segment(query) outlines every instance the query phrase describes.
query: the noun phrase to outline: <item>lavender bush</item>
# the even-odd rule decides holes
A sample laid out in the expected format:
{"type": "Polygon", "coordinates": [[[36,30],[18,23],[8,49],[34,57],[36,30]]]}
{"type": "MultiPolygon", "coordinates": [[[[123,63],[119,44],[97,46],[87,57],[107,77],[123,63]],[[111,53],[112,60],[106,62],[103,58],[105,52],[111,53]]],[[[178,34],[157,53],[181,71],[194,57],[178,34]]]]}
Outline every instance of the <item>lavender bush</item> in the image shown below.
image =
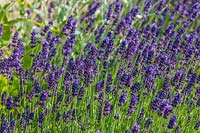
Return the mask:
{"type": "MultiPolygon", "coordinates": [[[[61,3],[53,1],[46,5],[48,11],[45,18],[36,13],[43,9],[38,6],[36,9],[30,6],[24,13],[24,17],[10,21],[1,18],[0,33],[0,90],[1,94],[0,107],[0,133],[15,132],[44,132],[48,133],[61,132],[75,132],[118,133],[124,132],[128,133],[151,132],[172,132],[179,133],[184,132],[191,133],[200,132],[200,23],[199,19],[200,7],[198,0],[189,0],[172,1],[162,0],[156,1],[152,0],[138,1],[115,0],[110,2],[102,1],[87,1],[77,2],[61,3]],[[7,32],[11,25],[16,26],[16,23],[24,23],[28,28],[22,27],[10,33],[7,32]],[[67,12],[66,6],[70,8],[67,12]],[[60,11],[57,15],[56,11],[60,11]]],[[[3,12],[7,6],[4,6],[0,11],[3,12]]]]}

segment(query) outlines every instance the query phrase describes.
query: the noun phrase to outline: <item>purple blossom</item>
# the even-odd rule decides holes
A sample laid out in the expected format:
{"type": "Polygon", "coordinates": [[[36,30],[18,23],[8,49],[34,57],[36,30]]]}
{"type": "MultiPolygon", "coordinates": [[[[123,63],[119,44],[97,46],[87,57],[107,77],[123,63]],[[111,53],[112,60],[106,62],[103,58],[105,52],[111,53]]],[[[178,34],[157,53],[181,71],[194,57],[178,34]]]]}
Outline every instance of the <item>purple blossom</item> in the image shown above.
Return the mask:
{"type": "Polygon", "coordinates": [[[104,113],[102,113],[106,116],[110,114],[112,109],[112,106],[106,98],[104,108],[104,113]]]}
{"type": "Polygon", "coordinates": [[[10,131],[13,132],[15,131],[16,125],[15,121],[13,120],[11,120],[10,123],[10,131]]]}
{"type": "Polygon", "coordinates": [[[121,117],[119,113],[116,113],[114,116],[114,118],[118,120],[119,118],[120,120],[120,116],[121,117]]]}
{"type": "Polygon", "coordinates": [[[103,41],[101,45],[101,48],[105,49],[105,53],[108,57],[108,53],[109,55],[112,51],[114,44],[114,38],[112,37],[112,33],[110,32],[108,32],[106,37],[103,41]]]}
{"type": "Polygon", "coordinates": [[[131,86],[132,82],[133,79],[131,75],[123,74],[121,78],[122,83],[126,86],[131,86]]]}
{"type": "Polygon", "coordinates": [[[16,45],[18,38],[19,33],[17,32],[15,32],[13,37],[12,40],[12,45],[15,46],[16,46],[16,45]]]}
{"type": "Polygon", "coordinates": [[[117,24],[120,14],[122,10],[123,6],[122,2],[121,2],[117,0],[118,1],[113,2],[109,4],[109,8],[107,13],[106,22],[108,24],[110,24],[110,20],[111,22],[113,19],[113,24],[117,24]]]}
{"type": "Polygon", "coordinates": [[[177,119],[177,117],[176,116],[172,116],[169,122],[168,127],[168,128],[172,128],[176,125],[177,119]]]}
{"type": "Polygon", "coordinates": [[[175,133],[180,133],[180,126],[177,126],[175,130],[175,133]]]}
{"type": "Polygon", "coordinates": [[[165,2],[165,0],[160,0],[160,2],[157,8],[157,11],[161,11],[163,9],[165,2]]]}
{"type": "Polygon", "coordinates": [[[76,29],[76,23],[77,23],[73,16],[70,16],[68,19],[67,24],[64,25],[62,30],[62,34],[65,34],[63,35],[67,36],[71,34],[74,34],[76,29]]]}
{"type": "Polygon", "coordinates": [[[81,81],[77,80],[74,80],[72,83],[72,96],[77,96],[78,95],[79,87],[79,82],[81,81]]]}
{"type": "Polygon", "coordinates": [[[52,21],[49,21],[49,22],[42,30],[40,34],[41,36],[45,36],[46,34],[49,30],[51,25],[53,24],[52,21]]]}
{"type": "Polygon", "coordinates": [[[96,85],[96,92],[99,92],[103,90],[104,86],[104,80],[99,81],[96,85]]]}
{"type": "Polygon", "coordinates": [[[1,23],[0,28],[0,39],[2,37],[3,33],[3,25],[1,23]]]}
{"type": "Polygon", "coordinates": [[[59,112],[57,112],[56,117],[56,122],[59,122],[60,118],[60,116],[61,116],[59,112]]]}
{"type": "Polygon", "coordinates": [[[101,26],[95,39],[95,42],[98,43],[100,42],[102,34],[103,34],[105,30],[105,26],[101,26]]]}
{"type": "Polygon", "coordinates": [[[200,125],[200,121],[199,121],[195,124],[194,128],[195,130],[199,130],[200,125]]]}
{"type": "Polygon", "coordinates": [[[3,92],[1,96],[1,104],[4,104],[5,106],[6,102],[6,92],[3,92]]]}
{"type": "Polygon", "coordinates": [[[136,122],[132,128],[132,133],[138,133],[140,128],[140,127],[136,122]]]}
{"type": "Polygon", "coordinates": [[[98,9],[101,5],[101,3],[99,2],[95,2],[94,4],[90,5],[88,10],[86,14],[87,18],[88,17],[94,14],[98,9]]]}
{"type": "Polygon", "coordinates": [[[108,74],[107,78],[106,87],[106,93],[109,94],[111,90],[112,80],[113,82],[112,75],[113,74],[108,74]]]}
{"type": "Polygon", "coordinates": [[[98,130],[94,133],[100,133],[102,132],[98,130]]]}
{"type": "Polygon", "coordinates": [[[57,99],[56,104],[57,102],[57,105],[61,104],[61,103],[63,99],[63,94],[60,94],[57,99]]]}
{"type": "Polygon", "coordinates": [[[144,116],[144,114],[145,112],[143,107],[139,115],[138,120],[138,121],[142,121],[141,120],[144,116]]]}
{"type": "Polygon", "coordinates": [[[133,7],[130,12],[129,11],[126,15],[117,26],[117,31],[114,33],[118,34],[122,32],[122,33],[128,29],[129,29],[130,26],[131,28],[132,22],[132,21],[137,14],[138,14],[139,10],[139,8],[137,7],[133,7]]]}
{"type": "Polygon", "coordinates": [[[152,124],[153,120],[149,118],[148,118],[145,123],[145,128],[148,129],[151,124],[152,124]]]}
{"type": "Polygon", "coordinates": [[[170,108],[169,104],[170,104],[168,100],[164,99],[163,98],[160,102],[160,105],[158,111],[159,116],[160,115],[164,115],[166,110],[168,110],[168,108],[170,108]]]}
{"type": "Polygon", "coordinates": [[[123,3],[117,0],[115,6],[116,4],[114,11],[113,17],[114,19],[113,24],[117,24],[119,17],[123,7],[123,3]]]}
{"type": "Polygon", "coordinates": [[[7,133],[9,130],[9,122],[6,120],[2,120],[1,125],[1,127],[0,132],[5,133],[7,133]]]}
{"type": "Polygon", "coordinates": [[[48,91],[45,91],[45,90],[41,92],[40,99],[43,103],[44,100],[45,102],[49,96],[49,95],[48,91]]]}
{"type": "Polygon", "coordinates": [[[112,3],[110,4],[109,5],[109,9],[108,10],[106,19],[108,24],[109,24],[110,20],[112,16],[112,11],[113,13],[112,9],[113,3],[112,3]]]}
{"type": "Polygon", "coordinates": [[[34,48],[35,47],[37,42],[37,38],[36,37],[37,33],[33,30],[31,33],[31,48],[34,48]]]}
{"type": "Polygon", "coordinates": [[[127,94],[126,93],[122,93],[119,99],[119,106],[123,106],[125,103],[127,99],[127,94]]]}
{"type": "Polygon", "coordinates": [[[128,115],[130,115],[135,112],[135,109],[137,105],[138,101],[138,97],[134,95],[132,95],[132,96],[128,110],[128,115]]]}
{"type": "Polygon", "coordinates": [[[198,98],[200,95],[200,87],[199,87],[197,88],[196,89],[196,93],[195,93],[198,98]]]}
{"type": "Polygon", "coordinates": [[[67,40],[66,41],[63,47],[63,52],[62,50],[63,54],[63,55],[67,56],[71,54],[72,52],[75,41],[76,36],[74,35],[76,34],[71,34],[67,40]]]}
{"type": "Polygon", "coordinates": [[[176,107],[179,103],[180,104],[182,96],[180,93],[178,93],[174,95],[174,98],[172,102],[172,106],[176,107]]]}
{"type": "Polygon", "coordinates": [[[41,123],[43,123],[45,115],[44,112],[41,112],[38,118],[38,122],[41,123]]]}
{"type": "Polygon", "coordinates": [[[11,110],[13,107],[13,100],[12,96],[9,96],[6,102],[6,106],[8,110],[11,110]]]}
{"type": "Polygon", "coordinates": [[[131,93],[132,95],[136,93],[140,90],[141,86],[142,85],[138,82],[134,83],[131,87],[131,93]]]}
{"type": "Polygon", "coordinates": [[[79,90],[78,97],[79,100],[82,100],[83,96],[85,92],[85,88],[83,87],[82,86],[79,90]]]}
{"type": "Polygon", "coordinates": [[[33,120],[34,118],[34,112],[30,112],[28,117],[29,117],[30,120],[33,120]]]}
{"type": "Polygon", "coordinates": [[[160,105],[160,98],[155,98],[151,103],[151,109],[156,110],[158,110],[160,105]]]}
{"type": "Polygon", "coordinates": [[[42,47],[42,51],[41,54],[44,59],[47,59],[49,54],[49,46],[48,48],[49,44],[47,40],[46,39],[43,43],[42,47]]]}
{"type": "Polygon", "coordinates": [[[20,120],[20,128],[23,132],[24,131],[26,130],[26,126],[25,119],[22,117],[20,120]]]}
{"type": "Polygon", "coordinates": [[[150,12],[149,11],[152,5],[151,4],[151,0],[146,0],[148,1],[144,1],[146,2],[144,8],[144,13],[150,12]]]}
{"type": "Polygon", "coordinates": [[[50,13],[52,13],[55,6],[56,5],[52,2],[50,2],[50,4],[48,8],[49,16],[50,19],[50,13]]]}

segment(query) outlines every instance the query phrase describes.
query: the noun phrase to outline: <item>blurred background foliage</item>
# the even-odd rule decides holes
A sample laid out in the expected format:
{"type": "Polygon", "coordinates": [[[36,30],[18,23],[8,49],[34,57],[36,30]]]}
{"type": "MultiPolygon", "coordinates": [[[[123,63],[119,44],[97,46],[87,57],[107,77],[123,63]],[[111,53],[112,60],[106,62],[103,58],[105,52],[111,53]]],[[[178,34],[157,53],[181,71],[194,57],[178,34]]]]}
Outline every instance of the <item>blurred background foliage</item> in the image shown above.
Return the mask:
{"type": "MultiPolygon", "coordinates": [[[[80,20],[79,16],[80,16],[86,12],[87,8],[90,4],[94,2],[94,0],[0,0],[0,24],[4,24],[3,36],[1,40],[0,48],[1,48],[7,44],[10,39],[12,34],[10,33],[15,33],[12,31],[19,31],[24,40],[28,40],[29,36],[24,36],[28,34],[33,29],[44,27],[48,22],[49,20],[53,20],[54,22],[54,26],[52,30],[55,32],[59,32],[61,28],[67,20],[68,16],[73,14],[78,20],[80,20]]],[[[133,5],[137,5],[140,6],[144,5],[145,0],[121,0],[124,4],[126,11],[123,11],[122,17],[133,5]]],[[[96,21],[100,23],[102,23],[102,17],[104,18],[106,13],[108,9],[109,3],[113,1],[114,0],[99,0],[104,5],[100,7],[103,8],[103,12],[98,12],[97,11],[98,16],[96,21]]],[[[176,1],[172,0],[171,4],[172,4],[176,1]]],[[[152,3],[156,3],[156,0],[152,0],[155,1],[152,3]]],[[[98,9],[100,10],[102,11],[102,9],[98,9]]],[[[174,5],[169,5],[172,6],[174,5]]]]}

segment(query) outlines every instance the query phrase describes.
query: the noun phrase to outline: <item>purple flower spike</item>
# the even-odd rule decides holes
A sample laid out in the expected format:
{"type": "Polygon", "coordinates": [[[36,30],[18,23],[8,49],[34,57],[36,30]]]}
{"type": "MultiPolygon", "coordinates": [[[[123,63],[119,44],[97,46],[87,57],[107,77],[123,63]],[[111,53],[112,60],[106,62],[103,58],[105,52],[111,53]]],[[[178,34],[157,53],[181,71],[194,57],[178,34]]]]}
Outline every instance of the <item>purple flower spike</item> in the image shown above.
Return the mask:
{"type": "Polygon", "coordinates": [[[101,3],[100,2],[96,2],[92,5],[91,5],[86,14],[87,18],[88,17],[94,14],[101,5],[101,3]]]}
{"type": "Polygon", "coordinates": [[[12,40],[12,45],[15,46],[16,46],[16,45],[18,38],[19,33],[17,32],[15,32],[13,37],[12,40]]]}
{"type": "Polygon", "coordinates": [[[45,115],[44,112],[41,112],[39,116],[38,121],[39,123],[43,123],[45,115]]]}
{"type": "Polygon", "coordinates": [[[96,92],[99,92],[103,90],[104,84],[104,80],[99,81],[96,85],[96,92]]]}
{"type": "Polygon", "coordinates": [[[69,36],[70,34],[74,34],[76,29],[76,23],[77,23],[73,16],[70,16],[68,19],[68,20],[67,24],[65,24],[62,30],[62,34],[66,35],[64,36],[69,36]]]}
{"type": "Polygon", "coordinates": [[[72,96],[77,96],[78,95],[79,83],[81,81],[77,80],[74,80],[72,84],[72,96]]]}
{"type": "Polygon", "coordinates": [[[119,106],[123,106],[125,103],[127,99],[127,94],[126,93],[122,93],[122,95],[120,97],[119,102],[119,106]]]}
{"type": "Polygon", "coordinates": [[[163,9],[165,2],[165,0],[160,0],[160,2],[157,8],[157,11],[161,11],[163,9]]]}
{"type": "Polygon", "coordinates": [[[12,96],[9,96],[6,102],[6,106],[8,110],[11,110],[13,106],[13,100],[12,96]]]}
{"type": "Polygon", "coordinates": [[[0,28],[0,39],[2,37],[3,33],[3,25],[1,23],[0,28]]]}
{"type": "Polygon", "coordinates": [[[122,10],[123,6],[122,2],[121,2],[118,0],[109,4],[109,8],[107,13],[106,22],[107,24],[111,24],[110,23],[113,19],[113,24],[117,24],[120,14],[122,10]]]}
{"type": "Polygon", "coordinates": [[[150,12],[149,11],[152,5],[151,4],[151,0],[147,0],[145,5],[144,8],[144,13],[150,12]]]}
{"type": "Polygon", "coordinates": [[[41,36],[45,36],[46,34],[49,30],[51,25],[53,24],[51,20],[44,28],[44,30],[43,28],[40,34],[41,36]]]}
{"type": "Polygon", "coordinates": [[[169,128],[171,129],[172,128],[176,125],[177,119],[177,117],[176,116],[172,116],[169,122],[168,127],[169,128]]]}
{"type": "Polygon", "coordinates": [[[116,113],[114,116],[114,118],[118,120],[119,118],[120,120],[120,116],[121,117],[119,113],[116,113]]]}
{"type": "Polygon", "coordinates": [[[153,120],[149,118],[148,118],[145,123],[145,128],[148,129],[151,124],[152,124],[153,120]]]}
{"type": "Polygon", "coordinates": [[[9,122],[6,120],[2,120],[1,125],[1,127],[0,132],[3,133],[8,133],[9,131],[9,122]]]}
{"type": "Polygon", "coordinates": [[[94,133],[100,133],[102,132],[98,130],[94,133]]]}
{"type": "Polygon", "coordinates": [[[104,108],[104,113],[102,113],[106,116],[110,114],[112,109],[112,106],[106,98],[104,108]]]}
{"type": "Polygon", "coordinates": [[[176,107],[179,103],[180,104],[182,96],[181,94],[177,93],[177,95],[176,93],[172,102],[172,106],[176,107]]]}
{"type": "Polygon", "coordinates": [[[13,132],[15,131],[16,125],[15,121],[13,120],[11,120],[10,125],[10,131],[13,132]]]}
{"type": "Polygon", "coordinates": [[[112,75],[113,74],[108,74],[106,85],[106,93],[109,94],[111,90],[112,80],[113,82],[112,75]]]}
{"type": "Polygon", "coordinates": [[[40,99],[42,102],[46,101],[49,96],[49,95],[48,91],[45,91],[45,90],[41,92],[40,99]]]}
{"type": "Polygon", "coordinates": [[[6,104],[6,92],[3,92],[1,96],[1,104],[6,104]]]}
{"type": "Polygon", "coordinates": [[[33,30],[31,33],[31,48],[34,48],[36,45],[37,41],[36,37],[37,33],[33,30]]]}
{"type": "Polygon", "coordinates": [[[132,133],[139,133],[140,126],[139,126],[136,122],[132,128],[132,133]]]}
{"type": "Polygon", "coordinates": [[[195,130],[199,130],[200,126],[200,121],[198,121],[194,127],[195,130]]]}
{"type": "Polygon", "coordinates": [[[20,120],[20,129],[23,131],[27,130],[26,129],[26,123],[24,118],[22,117],[20,120]]]}
{"type": "Polygon", "coordinates": [[[135,109],[137,105],[138,101],[138,97],[136,95],[132,95],[131,101],[129,107],[128,111],[128,115],[130,115],[135,112],[135,109]]]}
{"type": "Polygon", "coordinates": [[[74,35],[76,34],[71,34],[67,40],[66,41],[63,47],[63,52],[62,50],[63,54],[63,55],[67,56],[71,54],[74,46],[76,36],[74,35]]]}

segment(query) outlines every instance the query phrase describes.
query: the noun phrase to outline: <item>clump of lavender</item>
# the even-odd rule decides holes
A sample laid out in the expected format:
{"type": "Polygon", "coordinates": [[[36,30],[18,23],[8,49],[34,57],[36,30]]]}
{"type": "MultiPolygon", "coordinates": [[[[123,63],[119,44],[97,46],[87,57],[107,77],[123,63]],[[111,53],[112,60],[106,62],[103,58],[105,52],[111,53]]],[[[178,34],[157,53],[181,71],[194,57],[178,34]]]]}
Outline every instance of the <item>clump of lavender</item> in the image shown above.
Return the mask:
{"type": "MultiPolygon", "coordinates": [[[[1,94],[0,107],[0,132],[4,133],[11,132],[107,132],[157,132],[155,129],[159,128],[159,131],[167,131],[175,130],[176,133],[183,131],[194,132],[199,130],[199,125],[200,90],[199,85],[200,81],[199,64],[200,54],[199,56],[200,43],[199,34],[200,30],[199,21],[199,14],[200,4],[197,0],[191,1],[183,0],[174,2],[163,0],[157,2],[152,0],[147,0],[143,2],[138,1],[136,5],[128,2],[117,0],[105,3],[97,1],[79,2],[78,3],[68,2],[60,6],[58,2],[53,1],[49,1],[48,16],[43,18],[49,18],[48,23],[42,29],[37,25],[33,29],[29,29],[31,32],[24,37],[21,31],[16,30],[12,35],[11,40],[4,40],[7,35],[7,26],[13,22],[0,25],[0,41],[2,45],[0,47],[0,89],[1,94]],[[63,23],[57,23],[55,16],[61,16],[66,13],[63,23]],[[4,25],[5,34],[2,38],[2,31],[4,25]],[[58,7],[62,7],[61,11],[58,7]],[[63,12],[66,8],[67,12],[63,12]],[[56,14],[57,11],[61,13],[56,14]],[[73,10],[72,12],[67,9],[73,10]]],[[[27,18],[32,19],[35,9],[30,9],[34,12],[27,18]]],[[[43,9],[39,2],[39,6],[38,10],[43,9]]],[[[32,21],[37,24],[41,24],[34,21],[32,21]]],[[[5,22],[3,18],[1,22],[5,22]]]]}

